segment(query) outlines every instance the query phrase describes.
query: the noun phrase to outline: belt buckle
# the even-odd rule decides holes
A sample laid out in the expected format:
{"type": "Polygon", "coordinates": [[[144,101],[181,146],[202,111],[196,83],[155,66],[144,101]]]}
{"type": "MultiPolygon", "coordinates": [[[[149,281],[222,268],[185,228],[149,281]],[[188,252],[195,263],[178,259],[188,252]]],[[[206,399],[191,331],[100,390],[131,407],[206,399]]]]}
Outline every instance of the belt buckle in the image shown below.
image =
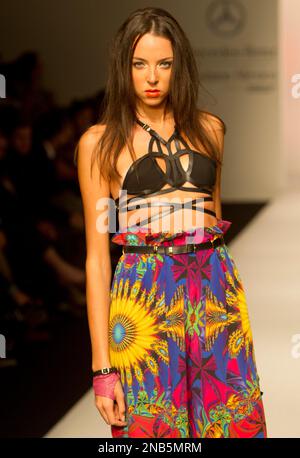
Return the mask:
{"type": "Polygon", "coordinates": [[[173,255],[173,246],[172,245],[170,246],[165,247],[167,248],[167,254],[171,256],[173,255]]]}

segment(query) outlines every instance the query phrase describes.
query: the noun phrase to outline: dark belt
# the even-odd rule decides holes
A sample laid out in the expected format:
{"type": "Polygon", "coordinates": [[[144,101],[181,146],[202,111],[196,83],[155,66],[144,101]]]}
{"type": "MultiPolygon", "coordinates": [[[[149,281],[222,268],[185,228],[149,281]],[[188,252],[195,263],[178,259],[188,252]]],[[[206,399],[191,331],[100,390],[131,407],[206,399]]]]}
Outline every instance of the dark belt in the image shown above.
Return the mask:
{"type": "Polygon", "coordinates": [[[173,246],[155,245],[124,245],[122,252],[125,253],[154,253],[171,255],[189,252],[195,252],[199,250],[208,249],[213,249],[225,243],[223,236],[219,236],[213,240],[196,244],[189,244],[173,246]]]}

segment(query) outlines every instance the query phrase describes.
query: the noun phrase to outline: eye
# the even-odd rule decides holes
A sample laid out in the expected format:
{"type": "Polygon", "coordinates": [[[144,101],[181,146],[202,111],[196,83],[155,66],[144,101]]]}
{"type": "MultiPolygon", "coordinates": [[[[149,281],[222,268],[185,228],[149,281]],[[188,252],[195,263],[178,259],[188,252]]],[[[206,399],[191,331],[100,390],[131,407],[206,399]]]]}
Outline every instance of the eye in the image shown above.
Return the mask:
{"type": "Polygon", "coordinates": [[[133,66],[137,68],[142,68],[138,66],[140,65],[143,66],[144,65],[143,62],[135,62],[134,61],[133,66]]]}
{"type": "Polygon", "coordinates": [[[172,61],[164,61],[166,62],[162,62],[161,65],[166,66],[163,68],[168,68],[172,65],[172,61]]]}
{"type": "MultiPolygon", "coordinates": [[[[163,68],[170,68],[172,64],[172,61],[163,61],[165,62],[161,62],[160,66],[163,66],[163,68]]],[[[135,68],[142,68],[144,65],[144,63],[140,61],[141,62],[134,62],[133,65],[135,68]]]]}

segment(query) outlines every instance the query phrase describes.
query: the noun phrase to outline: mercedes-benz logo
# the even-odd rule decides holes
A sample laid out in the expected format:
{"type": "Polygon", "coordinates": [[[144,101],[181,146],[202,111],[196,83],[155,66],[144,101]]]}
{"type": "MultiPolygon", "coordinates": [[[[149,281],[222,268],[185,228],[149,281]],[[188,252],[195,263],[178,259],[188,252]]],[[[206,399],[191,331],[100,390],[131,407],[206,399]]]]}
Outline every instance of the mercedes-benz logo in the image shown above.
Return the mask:
{"type": "Polygon", "coordinates": [[[238,33],[242,28],[245,22],[246,13],[243,5],[237,0],[213,0],[207,10],[206,16],[206,20],[209,28],[216,34],[222,36],[232,36],[238,33]]]}

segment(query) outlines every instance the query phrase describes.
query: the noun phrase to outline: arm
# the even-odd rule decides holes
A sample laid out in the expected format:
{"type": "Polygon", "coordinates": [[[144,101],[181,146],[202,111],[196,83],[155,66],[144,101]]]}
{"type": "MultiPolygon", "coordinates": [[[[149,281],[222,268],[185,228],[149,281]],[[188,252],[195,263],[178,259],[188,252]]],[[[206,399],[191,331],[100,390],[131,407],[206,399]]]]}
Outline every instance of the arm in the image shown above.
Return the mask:
{"type": "MultiPolygon", "coordinates": [[[[97,203],[100,198],[110,198],[110,192],[109,184],[102,176],[100,185],[99,180],[98,160],[93,163],[92,177],[90,171],[92,153],[106,126],[96,126],[88,129],[80,138],[78,145],[78,152],[77,161],[79,182],[83,205],[86,239],[86,261],[85,265],[87,286],[86,288],[88,319],[92,348],[92,370],[95,371],[102,368],[111,366],[109,358],[109,321],[111,274],[110,241],[108,230],[102,233],[97,230],[96,224],[101,212],[97,211],[97,203]]],[[[95,393],[95,401],[97,408],[108,425],[125,426],[125,402],[123,388],[120,380],[111,379],[116,374],[112,374],[105,378],[97,381],[97,393],[99,393],[99,385],[105,392],[113,386],[116,403],[105,394],[101,395],[95,393]]],[[[107,210],[105,205],[102,212],[107,210]]]]}
{"type": "Polygon", "coordinates": [[[83,206],[86,240],[86,260],[85,264],[86,274],[86,287],[87,309],[88,320],[92,350],[92,370],[95,371],[101,368],[111,366],[109,358],[109,342],[108,333],[110,300],[111,266],[109,236],[109,232],[99,233],[96,227],[96,222],[101,213],[96,208],[97,201],[101,198],[110,196],[110,191],[108,182],[101,177],[101,187],[99,181],[99,171],[96,160],[94,164],[91,178],[90,169],[92,152],[104,129],[104,126],[91,126],[80,138],[78,145],[78,176],[83,206]]]}

